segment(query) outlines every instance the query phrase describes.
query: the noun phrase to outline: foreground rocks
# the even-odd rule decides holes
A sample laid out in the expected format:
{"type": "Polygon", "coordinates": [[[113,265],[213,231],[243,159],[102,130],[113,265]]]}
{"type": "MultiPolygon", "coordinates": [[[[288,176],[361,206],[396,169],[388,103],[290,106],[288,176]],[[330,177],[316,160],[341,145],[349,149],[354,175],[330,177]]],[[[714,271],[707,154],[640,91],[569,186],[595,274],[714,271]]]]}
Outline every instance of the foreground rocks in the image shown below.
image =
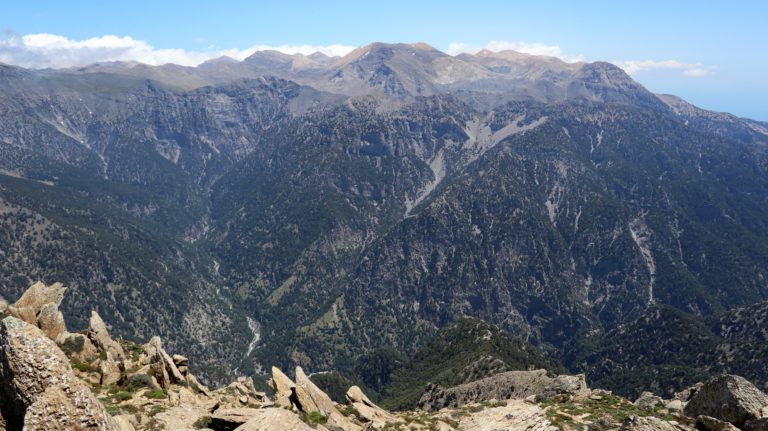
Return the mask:
{"type": "Polygon", "coordinates": [[[419,400],[419,409],[427,411],[432,411],[450,407],[457,407],[473,403],[494,400],[535,398],[542,402],[556,398],[565,400],[574,397],[584,398],[590,394],[584,375],[549,377],[545,369],[533,371],[512,371],[500,373],[487,378],[445,389],[437,385],[430,384],[425,392],[419,400]]]}
{"type": "Polygon", "coordinates": [[[645,392],[634,403],[605,391],[588,389],[584,375],[549,376],[545,370],[503,372],[484,379],[449,388],[430,384],[420,399],[420,412],[389,412],[378,406],[356,385],[348,388],[345,405],[336,403],[313,382],[300,366],[294,370],[294,379],[273,366],[270,384],[274,392],[273,400],[255,388],[252,379],[241,377],[224,387],[212,390],[201,384],[189,370],[189,358],[167,352],[158,336],[143,345],[112,339],[105,323],[97,313],[92,313],[88,328],[80,333],[69,333],[57,308],[66,289],[60,285],[47,286],[38,282],[13,305],[8,306],[0,326],[0,430],[73,430],[140,431],[144,430],[285,431],[441,430],[574,431],[718,431],[768,431],[768,397],[748,381],[738,376],[723,375],[679,392],[670,401],[645,392]]]}
{"type": "Polygon", "coordinates": [[[83,382],[75,376],[68,359],[60,349],[38,328],[14,317],[5,317],[0,324],[0,390],[2,415],[9,430],[17,429],[34,430],[118,430],[118,426],[102,405],[83,382]]]}
{"type": "Polygon", "coordinates": [[[691,417],[708,416],[730,423],[740,428],[748,421],[761,418],[766,414],[765,410],[768,405],[768,396],[744,378],[732,375],[722,375],[707,382],[698,389],[684,408],[684,414],[691,417]]]}

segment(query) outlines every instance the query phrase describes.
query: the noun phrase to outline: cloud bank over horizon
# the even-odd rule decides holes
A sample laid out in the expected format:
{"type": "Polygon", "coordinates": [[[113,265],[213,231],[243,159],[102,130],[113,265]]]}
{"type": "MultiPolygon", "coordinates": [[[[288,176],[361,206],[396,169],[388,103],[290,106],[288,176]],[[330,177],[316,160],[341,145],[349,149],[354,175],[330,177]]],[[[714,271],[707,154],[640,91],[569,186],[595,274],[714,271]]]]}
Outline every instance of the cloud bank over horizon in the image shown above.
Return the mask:
{"type": "Polygon", "coordinates": [[[157,48],[145,41],[135,39],[129,36],[108,35],[81,40],[74,40],[55,34],[40,33],[23,35],[11,34],[0,40],[0,62],[33,69],[78,67],[97,63],[117,61],[134,61],[150,65],[176,64],[184,66],[196,66],[208,60],[224,56],[242,60],[257,51],[274,50],[289,54],[302,54],[307,55],[318,52],[331,56],[341,56],[351,51],[356,47],[338,44],[326,45],[254,45],[244,49],[211,49],[199,51],[157,48]]]}
{"type": "MultiPolygon", "coordinates": [[[[176,64],[184,66],[196,66],[206,61],[223,56],[241,60],[258,51],[273,50],[292,55],[297,54],[307,55],[319,52],[332,57],[345,55],[354,50],[355,46],[341,44],[321,45],[268,45],[258,44],[242,49],[234,48],[226,49],[188,50],[176,48],[157,48],[145,41],[128,36],[107,35],[81,40],[75,40],[59,35],[43,33],[20,35],[8,31],[4,38],[0,38],[0,62],[33,69],[81,67],[97,63],[120,61],[133,61],[151,65],[176,64]]],[[[499,51],[511,50],[528,54],[555,57],[567,62],[588,61],[581,55],[568,55],[560,46],[529,42],[494,40],[484,45],[476,45],[459,42],[451,42],[445,52],[454,56],[463,53],[474,54],[482,50],[499,51]]],[[[664,70],[678,71],[686,77],[700,78],[713,74],[715,68],[697,63],[686,63],[673,60],[650,60],[617,60],[611,61],[632,76],[644,71],[664,70]]]]}

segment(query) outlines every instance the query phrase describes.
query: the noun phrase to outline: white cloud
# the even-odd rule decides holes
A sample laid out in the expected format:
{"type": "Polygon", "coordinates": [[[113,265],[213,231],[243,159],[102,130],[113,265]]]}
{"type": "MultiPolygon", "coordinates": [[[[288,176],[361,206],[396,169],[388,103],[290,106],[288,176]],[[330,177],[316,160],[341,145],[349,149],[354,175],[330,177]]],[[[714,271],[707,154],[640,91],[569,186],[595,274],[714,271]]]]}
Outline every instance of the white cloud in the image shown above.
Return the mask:
{"type": "MultiPolygon", "coordinates": [[[[484,49],[496,52],[510,50],[528,54],[556,57],[568,62],[586,61],[582,55],[574,56],[566,54],[560,46],[537,43],[493,40],[482,46],[456,42],[450,43],[446,52],[451,55],[457,55],[463,53],[474,54],[484,49]]],[[[698,78],[708,76],[714,73],[715,67],[705,66],[700,63],[685,63],[675,60],[624,60],[611,62],[623,69],[631,76],[643,71],[660,70],[678,70],[685,76],[698,78]]]]}
{"type": "Polygon", "coordinates": [[[190,51],[182,49],[159,49],[144,41],[135,39],[129,36],[121,36],[108,35],[82,40],[74,40],[58,35],[41,33],[24,35],[10,34],[0,41],[0,62],[31,68],[56,68],[82,66],[99,62],[118,61],[135,61],[152,65],[172,63],[188,66],[195,66],[207,60],[225,55],[241,60],[256,51],[265,50],[274,50],[290,54],[300,53],[306,55],[318,52],[331,56],[345,55],[355,47],[337,44],[325,46],[305,45],[282,45],[278,46],[256,45],[243,49],[210,49],[203,51],[190,51]]]}
{"type": "Polygon", "coordinates": [[[643,71],[662,70],[681,70],[683,75],[691,77],[704,77],[713,74],[713,67],[706,67],[699,63],[683,63],[676,60],[665,60],[661,61],[649,60],[630,60],[628,61],[614,61],[613,63],[625,70],[628,74],[633,75],[643,71]]]}
{"type": "Polygon", "coordinates": [[[708,69],[698,68],[692,68],[694,69],[689,69],[684,71],[683,74],[687,76],[694,77],[704,77],[709,75],[713,72],[712,71],[708,69]]]}
{"type": "Polygon", "coordinates": [[[565,54],[560,46],[554,45],[548,45],[540,43],[519,42],[513,41],[493,40],[482,46],[456,42],[450,43],[446,52],[451,55],[457,55],[463,53],[474,54],[484,49],[496,52],[510,50],[533,55],[538,55],[556,57],[568,62],[575,62],[584,60],[581,56],[570,56],[565,54]]]}

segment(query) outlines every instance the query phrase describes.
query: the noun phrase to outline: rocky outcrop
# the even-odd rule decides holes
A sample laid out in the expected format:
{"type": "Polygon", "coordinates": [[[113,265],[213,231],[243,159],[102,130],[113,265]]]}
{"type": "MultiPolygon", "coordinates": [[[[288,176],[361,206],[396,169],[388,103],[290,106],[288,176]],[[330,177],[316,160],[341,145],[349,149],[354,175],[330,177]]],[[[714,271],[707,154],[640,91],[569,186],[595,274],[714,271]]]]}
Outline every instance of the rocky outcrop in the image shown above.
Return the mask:
{"type": "Polygon", "coordinates": [[[634,401],[634,405],[647,410],[651,410],[658,405],[664,405],[664,400],[660,397],[650,392],[645,391],[634,401]]]}
{"type": "Polygon", "coordinates": [[[555,399],[559,401],[565,401],[574,398],[585,398],[589,396],[590,391],[586,383],[586,379],[584,374],[574,375],[559,375],[546,385],[542,393],[536,395],[537,401],[543,401],[555,399]]]}
{"type": "Polygon", "coordinates": [[[13,317],[6,317],[0,324],[0,389],[1,393],[0,406],[9,430],[21,429],[30,430],[69,430],[73,431],[86,430],[118,430],[117,425],[85,384],[74,375],[69,360],[59,348],[37,327],[13,317]]]}
{"type": "Polygon", "coordinates": [[[91,341],[86,335],[78,333],[67,333],[59,338],[57,343],[67,356],[76,360],[82,363],[88,363],[94,361],[98,355],[98,351],[91,341]]]}
{"type": "MultiPolygon", "coordinates": [[[[227,395],[234,395],[242,405],[259,405],[263,406],[272,404],[272,403],[264,392],[257,391],[253,383],[252,379],[244,377],[240,377],[223,388],[219,389],[215,391],[216,394],[227,395]]],[[[188,378],[191,374],[187,376],[188,378]]]]}
{"type": "Polygon", "coordinates": [[[154,377],[162,388],[167,388],[172,384],[179,384],[185,386],[187,385],[187,378],[179,371],[170,355],[163,349],[160,337],[154,336],[144,347],[145,352],[139,360],[139,364],[148,364],[148,373],[154,377]]]}
{"type": "Polygon", "coordinates": [[[302,421],[296,414],[282,408],[265,408],[257,411],[256,415],[247,422],[235,429],[237,431],[314,431],[314,429],[302,421]]]}
{"type": "Polygon", "coordinates": [[[728,422],[724,421],[705,415],[702,415],[696,418],[696,425],[699,430],[710,431],[739,431],[739,428],[728,422]]]}
{"type": "Polygon", "coordinates": [[[104,322],[96,311],[92,311],[89,323],[87,334],[95,346],[100,350],[109,352],[116,361],[123,361],[125,358],[125,354],[120,344],[112,339],[104,322]]]}
{"type": "Polygon", "coordinates": [[[231,431],[244,424],[250,420],[258,416],[260,410],[252,408],[231,408],[227,409],[217,409],[211,416],[209,427],[217,431],[231,431]]]}
{"type": "Polygon", "coordinates": [[[491,400],[520,399],[541,394],[550,383],[554,380],[547,375],[546,370],[536,370],[534,371],[509,371],[476,381],[449,388],[443,388],[437,385],[429,384],[419,401],[419,409],[427,411],[437,410],[447,407],[457,407],[471,403],[491,400]]]}
{"type": "Polygon", "coordinates": [[[275,405],[279,407],[289,408],[296,403],[294,391],[296,386],[295,383],[278,368],[273,366],[272,369],[272,379],[269,381],[274,392],[275,401],[275,405]]]}
{"type": "Polygon", "coordinates": [[[536,370],[532,371],[511,371],[498,374],[487,378],[446,389],[434,384],[429,384],[419,401],[419,409],[427,411],[432,411],[447,407],[457,407],[472,403],[493,400],[522,399],[533,397],[541,401],[555,398],[588,397],[590,392],[586,384],[584,375],[571,376],[563,375],[552,378],[548,376],[546,370],[536,370]]]}
{"type": "Polygon", "coordinates": [[[547,418],[544,410],[538,406],[519,400],[512,400],[502,406],[484,409],[474,414],[462,417],[459,422],[459,429],[481,431],[494,431],[498,430],[513,431],[554,431],[558,429],[551,425],[547,418]]]}
{"type": "Polygon", "coordinates": [[[393,423],[402,422],[402,420],[373,403],[362,391],[358,386],[352,386],[345,395],[347,400],[350,404],[366,422],[370,423],[375,428],[382,428],[388,423],[393,423]]]}
{"type": "Polygon", "coordinates": [[[680,430],[668,422],[655,417],[646,417],[630,416],[625,419],[621,425],[620,431],[680,431],[680,430]]]}
{"type": "Polygon", "coordinates": [[[296,367],[296,374],[295,391],[297,406],[300,411],[308,413],[315,412],[319,412],[324,416],[328,418],[328,423],[346,431],[357,431],[362,428],[341,414],[330,397],[317,387],[303,371],[301,367],[296,367]]]}
{"type": "Polygon", "coordinates": [[[762,417],[764,408],[768,405],[768,396],[744,378],[733,375],[721,375],[706,382],[692,397],[684,409],[684,414],[690,417],[709,416],[735,425],[740,428],[744,426],[745,422],[762,417]]]}
{"type": "Polygon", "coordinates": [[[113,358],[111,352],[106,352],[103,359],[99,362],[100,384],[104,386],[113,385],[121,381],[123,375],[120,368],[113,358]]]}
{"type": "Polygon", "coordinates": [[[60,337],[66,335],[66,327],[63,314],[58,310],[67,288],[60,283],[55,283],[49,286],[41,282],[37,282],[24,292],[17,302],[12,305],[7,307],[7,312],[11,315],[40,328],[46,335],[50,339],[55,341],[60,337]]]}

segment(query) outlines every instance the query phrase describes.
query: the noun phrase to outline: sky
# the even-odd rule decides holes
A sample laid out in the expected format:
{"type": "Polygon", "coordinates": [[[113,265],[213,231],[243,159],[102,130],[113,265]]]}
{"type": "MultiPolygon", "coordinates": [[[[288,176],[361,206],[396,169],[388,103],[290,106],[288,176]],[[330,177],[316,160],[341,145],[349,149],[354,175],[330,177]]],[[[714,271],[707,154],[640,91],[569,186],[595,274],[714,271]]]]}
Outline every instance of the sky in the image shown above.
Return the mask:
{"type": "Polygon", "coordinates": [[[78,66],[100,61],[134,60],[152,64],[174,63],[192,65],[224,54],[241,59],[258,49],[277,49],[288,53],[320,51],[330,55],[343,55],[355,47],[374,42],[425,42],[450,54],[488,49],[513,49],[534,54],[553,55],[568,61],[610,61],[620,66],[653,92],[675,94],[698,106],[768,122],[768,24],[768,1],[619,1],[450,1],[389,0],[385,2],[355,1],[218,1],[214,2],[163,0],[103,1],[4,1],[0,2],[0,62],[34,68],[78,66]]]}

